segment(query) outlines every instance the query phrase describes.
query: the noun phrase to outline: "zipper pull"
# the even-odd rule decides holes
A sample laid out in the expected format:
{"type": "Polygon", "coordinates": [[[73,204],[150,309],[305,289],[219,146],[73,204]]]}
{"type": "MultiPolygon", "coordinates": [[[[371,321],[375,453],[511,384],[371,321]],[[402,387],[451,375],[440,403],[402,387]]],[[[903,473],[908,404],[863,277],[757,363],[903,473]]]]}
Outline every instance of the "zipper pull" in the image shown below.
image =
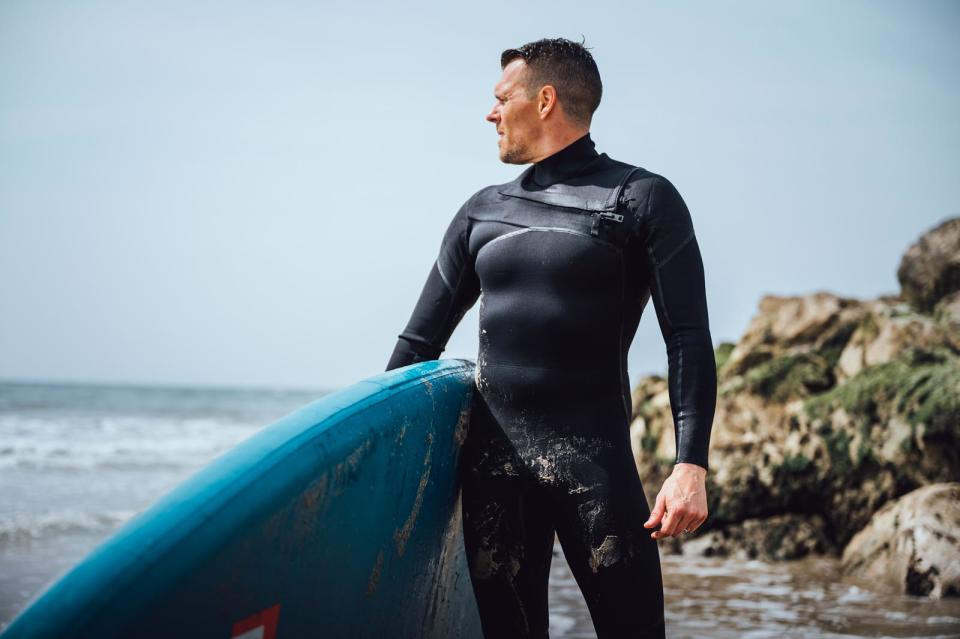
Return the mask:
{"type": "Polygon", "coordinates": [[[623,215],[612,212],[604,211],[595,211],[593,214],[593,221],[591,227],[591,236],[599,236],[599,225],[601,219],[606,219],[613,220],[617,222],[623,222],[623,215]]]}

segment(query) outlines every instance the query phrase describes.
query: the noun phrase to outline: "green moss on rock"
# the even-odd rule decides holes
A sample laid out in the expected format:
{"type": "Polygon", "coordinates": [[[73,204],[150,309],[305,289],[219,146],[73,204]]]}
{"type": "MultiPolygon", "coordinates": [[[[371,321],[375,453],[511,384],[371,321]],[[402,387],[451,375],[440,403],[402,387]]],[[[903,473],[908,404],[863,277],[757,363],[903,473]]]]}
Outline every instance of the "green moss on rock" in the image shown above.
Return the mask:
{"type": "Polygon", "coordinates": [[[853,378],[821,395],[807,399],[803,407],[810,419],[826,419],[835,408],[842,408],[858,421],[864,420],[868,423],[883,422],[895,412],[901,414],[912,426],[924,423],[928,431],[942,431],[955,428],[960,424],[960,359],[947,348],[927,350],[913,348],[906,350],[891,361],[866,368],[853,378]]]}
{"type": "Polygon", "coordinates": [[[716,369],[718,374],[729,360],[730,356],[735,347],[735,344],[730,342],[721,342],[715,350],[715,355],[716,369]]]}
{"type": "Polygon", "coordinates": [[[871,312],[867,312],[859,323],[860,335],[860,339],[862,343],[868,343],[873,341],[879,336],[880,330],[880,324],[876,315],[871,312]]]}
{"type": "Polygon", "coordinates": [[[813,393],[822,392],[832,387],[835,382],[832,370],[832,366],[824,356],[815,352],[807,352],[776,357],[748,371],[744,377],[747,391],[777,402],[784,402],[797,397],[806,397],[813,393]]]}
{"type": "Polygon", "coordinates": [[[825,439],[825,443],[831,460],[831,474],[837,477],[843,477],[849,474],[853,468],[853,464],[849,450],[849,446],[851,439],[850,435],[844,430],[831,432],[825,439]]]}
{"type": "Polygon", "coordinates": [[[652,453],[656,451],[658,443],[658,437],[653,433],[651,428],[646,427],[640,441],[641,449],[645,452],[652,453]]]}
{"type": "Polygon", "coordinates": [[[783,473],[794,475],[802,475],[814,467],[814,462],[803,454],[786,454],[780,467],[783,473]]]}
{"type": "Polygon", "coordinates": [[[898,411],[905,414],[912,425],[924,424],[928,433],[941,433],[955,430],[960,422],[960,358],[948,357],[939,362],[931,364],[913,373],[908,380],[910,391],[902,394],[897,405],[898,411]]]}
{"type": "Polygon", "coordinates": [[[844,344],[834,345],[820,350],[820,352],[830,370],[833,370],[838,364],[843,351],[847,343],[842,343],[844,344]]]}

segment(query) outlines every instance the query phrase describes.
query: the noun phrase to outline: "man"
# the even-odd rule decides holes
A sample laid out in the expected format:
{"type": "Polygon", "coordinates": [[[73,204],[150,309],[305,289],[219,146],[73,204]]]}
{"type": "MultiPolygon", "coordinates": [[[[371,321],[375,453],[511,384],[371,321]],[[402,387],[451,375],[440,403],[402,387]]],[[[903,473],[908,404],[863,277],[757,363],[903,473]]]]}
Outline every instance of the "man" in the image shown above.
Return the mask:
{"type": "Polygon", "coordinates": [[[439,357],[458,322],[480,297],[479,350],[470,427],[461,455],[463,533],[471,577],[485,637],[548,637],[547,583],[555,533],[584,596],[598,637],[664,637],[663,591],[657,539],[697,530],[707,516],[705,485],[708,446],[716,399],[716,369],[707,313],[703,267],[690,215],[679,193],[666,178],[597,153],[588,131],[603,90],[594,58],[582,45],[563,39],[544,39],[501,54],[502,78],[495,88],[496,103],[486,119],[497,127],[500,161],[512,164],[534,163],[512,182],[483,188],[465,202],[451,222],[406,329],[402,332],[386,370],[439,357]],[[630,449],[631,403],[626,358],[642,312],[651,296],[667,347],[669,390],[677,443],[676,463],[650,511],[630,449]]]}

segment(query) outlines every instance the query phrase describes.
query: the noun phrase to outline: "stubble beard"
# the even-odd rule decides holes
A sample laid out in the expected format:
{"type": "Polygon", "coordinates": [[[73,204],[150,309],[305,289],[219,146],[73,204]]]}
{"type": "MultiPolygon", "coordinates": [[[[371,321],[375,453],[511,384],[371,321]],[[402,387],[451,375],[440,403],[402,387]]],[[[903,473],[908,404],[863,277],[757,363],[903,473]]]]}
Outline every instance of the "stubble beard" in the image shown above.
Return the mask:
{"type": "Polygon", "coordinates": [[[501,150],[500,157],[501,161],[508,164],[516,164],[516,165],[529,163],[529,155],[527,147],[521,143],[516,143],[501,150]]]}

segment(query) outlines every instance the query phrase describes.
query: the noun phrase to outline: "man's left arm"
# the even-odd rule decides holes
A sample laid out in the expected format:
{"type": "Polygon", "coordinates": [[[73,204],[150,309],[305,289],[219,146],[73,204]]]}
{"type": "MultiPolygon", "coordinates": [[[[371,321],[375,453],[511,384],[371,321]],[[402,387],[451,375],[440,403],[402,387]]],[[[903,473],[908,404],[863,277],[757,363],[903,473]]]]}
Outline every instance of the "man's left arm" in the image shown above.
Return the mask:
{"type": "Polygon", "coordinates": [[[676,458],[673,472],[661,490],[647,526],[652,527],[663,517],[662,528],[651,535],[657,538],[695,530],[706,518],[705,476],[708,469],[708,451],[717,394],[716,364],[708,317],[703,263],[689,210],[674,185],[664,177],[656,176],[650,188],[642,223],[648,265],[651,273],[650,291],[668,355],[668,389],[675,430],[676,458]]]}

